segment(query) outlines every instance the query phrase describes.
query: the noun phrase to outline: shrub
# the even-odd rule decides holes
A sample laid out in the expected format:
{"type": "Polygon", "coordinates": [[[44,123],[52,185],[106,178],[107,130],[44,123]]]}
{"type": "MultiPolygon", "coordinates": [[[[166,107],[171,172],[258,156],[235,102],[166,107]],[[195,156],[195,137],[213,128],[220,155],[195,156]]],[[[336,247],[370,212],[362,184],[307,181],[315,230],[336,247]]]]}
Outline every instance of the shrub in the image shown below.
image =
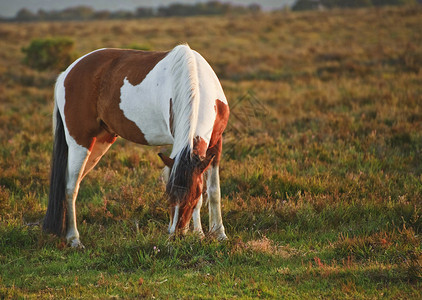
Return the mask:
{"type": "Polygon", "coordinates": [[[76,59],[77,55],[73,50],[74,45],[74,41],[68,38],[58,37],[59,38],[36,39],[33,40],[28,47],[22,48],[22,52],[26,54],[23,62],[30,67],[39,71],[50,70],[55,70],[62,71],[72,62],[76,59]]]}

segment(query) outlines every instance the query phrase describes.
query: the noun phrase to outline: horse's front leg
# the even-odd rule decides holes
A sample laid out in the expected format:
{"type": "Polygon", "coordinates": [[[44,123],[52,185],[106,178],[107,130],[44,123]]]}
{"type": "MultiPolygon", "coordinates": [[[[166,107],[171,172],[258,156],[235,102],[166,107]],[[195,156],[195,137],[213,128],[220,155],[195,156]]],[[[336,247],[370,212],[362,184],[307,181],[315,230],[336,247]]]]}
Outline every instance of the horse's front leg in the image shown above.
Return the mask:
{"type": "Polygon", "coordinates": [[[192,217],[193,221],[194,231],[196,233],[201,237],[205,236],[204,235],[201,223],[200,212],[202,206],[203,200],[203,196],[201,195],[193,211],[192,217]]]}
{"type": "Polygon", "coordinates": [[[208,171],[207,186],[207,190],[209,206],[209,230],[211,234],[216,236],[218,240],[223,240],[227,239],[224,226],[223,226],[221,210],[221,194],[220,190],[219,169],[218,165],[211,165],[208,171]]]}

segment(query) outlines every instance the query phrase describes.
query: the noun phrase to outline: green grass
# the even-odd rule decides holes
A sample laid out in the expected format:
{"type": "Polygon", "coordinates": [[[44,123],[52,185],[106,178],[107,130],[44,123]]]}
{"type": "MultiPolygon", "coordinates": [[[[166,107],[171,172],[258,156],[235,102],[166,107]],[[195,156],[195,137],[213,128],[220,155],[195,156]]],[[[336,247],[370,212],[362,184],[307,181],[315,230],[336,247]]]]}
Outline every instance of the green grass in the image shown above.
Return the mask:
{"type": "Polygon", "coordinates": [[[85,237],[86,251],[77,251],[67,248],[54,238],[45,236],[36,229],[26,228],[9,228],[2,232],[5,243],[1,246],[7,253],[3,259],[1,270],[12,288],[8,289],[1,285],[4,296],[23,295],[36,297],[53,293],[55,297],[100,297],[116,295],[129,298],[139,296],[179,297],[230,298],[238,296],[254,298],[303,297],[313,298],[319,296],[339,298],[345,291],[354,297],[379,296],[380,289],[387,295],[417,295],[418,287],[414,261],[402,261],[401,253],[388,251],[389,243],[394,243],[395,249],[403,247],[402,251],[409,251],[409,246],[416,247],[413,234],[405,229],[392,236],[377,235],[358,240],[342,237],[332,244],[327,244],[322,237],[313,239],[311,235],[294,234],[301,242],[277,243],[262,236],[244,243],[241,237],[232,237],[230,241],[223,243],[206,240],[202,241],[192,236],[186,238],[169,241],[159,225],[151,223],[138,234],[131,227],[118,224],[110,225],[107,230],[100,225],[81,225],[81,232],[85,237]]]}
{"type": "Polygon", "coordinates": [[[171,241],[163,234],[164,226],[151,222],[138,234],[130,224],[113,224],[109,226],[93,224],[81,224],[80,228],[87,250],[81,251],[65,248],[63,241],[44,235],[36,228],[11,226],[2,229],[2,263],[0,268],[2,276],[2,295],[34,297],[53,295],[58,298],[67,297],[109,297],[116,295],[127,298],[142,296],[177,297],[231,298],[236,296],[247,297],[287,297],[312,298],[318,296],[337,298],[345,293],[351,297],[378,297],[381,290],[384,295],[414,297],[420,293],[420,262],[417,257],[420,244],[413,231],[404,228],[396,233],[359,234],[353,238],[343,235],[336,237],[336,232],[302,232],[301,227],[277,230],[277,236],[259,236],[259,229],[250,236],[232,236],[229,242],[201,241],[193,237],[171,241]],[[282,237],[282,242],[273,242],[282,237]]]}
{"type": "MultiPolygon", "coordinates": [[[[422,297],[422,159],[422,32],[422,9],[417,7],[404,7],[297,13],[264,13],[253,16],[208,17],[154,19],[137,21],[59,22],[27,24],[0,24],[0,61],[0,298],[218,298],[365,299],[369,298],[418,299],[422,297]],[[209,237],[202,240],[190,235],[184,238],[169,239],[166,233],[168,221],[167,205],[160,176],[162,165],[156,153],[169,151],[170,147],[154,148],[137,146],[119,139],[98,165],[82,183],[77,203],[78,225],[85,251],[69,249],[62,239],[42,233],[39,225],[46,211],[52,142],[51,118],[53,90],[56,73],[34,71],[21,64],[24,54],[19,51],[33,39],[47,36],[72,38],[79,54],[101,47],[146,46],[152,50],[163,50],[185,41],[205,56],[217,72],[232,108],[221,166],[223,218],[229,240],[220,244],[209,237]]],[[[208,229],[208,212],[205,206],[202,212],[203,226],[208,229]]]]}

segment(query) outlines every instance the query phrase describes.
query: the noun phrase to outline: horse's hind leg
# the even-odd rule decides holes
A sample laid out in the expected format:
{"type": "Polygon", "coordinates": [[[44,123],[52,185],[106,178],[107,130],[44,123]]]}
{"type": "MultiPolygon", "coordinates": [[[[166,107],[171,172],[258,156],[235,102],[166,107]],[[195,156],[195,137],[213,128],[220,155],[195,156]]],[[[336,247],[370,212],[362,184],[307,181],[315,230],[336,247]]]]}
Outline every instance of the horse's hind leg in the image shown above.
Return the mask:
{"type": "Polygon", "coordinates": [[[89,156],[90,151],[83,147],[76,144],[69,145],[68,162],[67,170],[66,191],[67,209],[68,217],[66,238],[68,243],[73,247],[77,247],[84,248],[79,239],[79,233],[77,229],[76,220],[76,214],[75,205],[78,192],[80,184],[82,178],[82,174],[89,156]]]}
{"type": "Polygon", "coordinates": [[[68,209],[68,224],[66,238],[68,243],[73,247],[84,248],[79,238],[79,233],[77,229],[75,204],[81,181],[88,172],[93,169],[100,159],[110,147],[116,138],[109,133],[103,132],[93,139],[91,145],[90,150],[78,145],[69,148],[68,179],[66,189],[68,209]]]}

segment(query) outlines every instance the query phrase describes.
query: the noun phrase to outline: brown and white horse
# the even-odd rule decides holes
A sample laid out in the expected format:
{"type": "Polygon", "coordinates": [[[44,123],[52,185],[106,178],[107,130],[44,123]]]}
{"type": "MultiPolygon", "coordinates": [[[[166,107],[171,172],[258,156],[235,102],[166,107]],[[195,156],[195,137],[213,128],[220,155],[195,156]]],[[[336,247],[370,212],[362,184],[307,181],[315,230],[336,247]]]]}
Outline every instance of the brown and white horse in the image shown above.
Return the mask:
{"type": "Polygon", "coordinates": [[[55,103],[53,117],[53,125],[55,132],[49,201],[43,227],[45,231],[61,235],[66,233],[67,242],[73,247],[82,247],[77,229],[75,203],[81,181],[100,159],[119,136],[136,143],[146,145],[173,145],[170,157],[159,154],[165,165],[166,186],[170,207],[170,218],[169,233],[186,232],[192,217],[194,230],[203,236],[200,217],[200,209],[202,204],[203,174],[207,172],[207,192],[209,200],[210,232],[220,239],[226,239],[221,213],[219,173],[218,169],[222,147],[222,135],[229,117],[228,104],[220,83],[213,70],[201,55],[186,45],[180,45],[168,52],[151,52],[117,49],[100,49],[81,57],[71,65],[58,77],[55,89],[55,103]]]}

